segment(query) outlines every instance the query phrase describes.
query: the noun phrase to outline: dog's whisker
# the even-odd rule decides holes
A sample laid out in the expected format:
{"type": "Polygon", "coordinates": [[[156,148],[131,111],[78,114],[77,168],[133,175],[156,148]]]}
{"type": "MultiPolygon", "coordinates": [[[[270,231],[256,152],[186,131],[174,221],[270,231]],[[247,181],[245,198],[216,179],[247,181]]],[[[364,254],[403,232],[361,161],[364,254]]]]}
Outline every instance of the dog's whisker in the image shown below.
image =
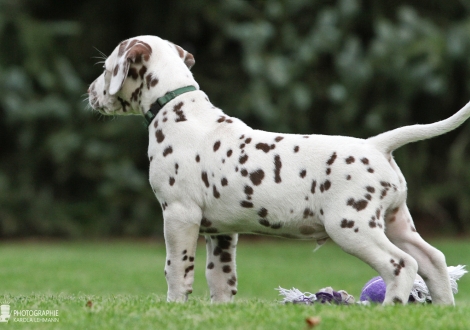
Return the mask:
{"type": "Polygon", "coordinates": [[[102,59],[106,60],[108,56],[97,48],[98,47],[93,47],[100,55],[102,59]]]}

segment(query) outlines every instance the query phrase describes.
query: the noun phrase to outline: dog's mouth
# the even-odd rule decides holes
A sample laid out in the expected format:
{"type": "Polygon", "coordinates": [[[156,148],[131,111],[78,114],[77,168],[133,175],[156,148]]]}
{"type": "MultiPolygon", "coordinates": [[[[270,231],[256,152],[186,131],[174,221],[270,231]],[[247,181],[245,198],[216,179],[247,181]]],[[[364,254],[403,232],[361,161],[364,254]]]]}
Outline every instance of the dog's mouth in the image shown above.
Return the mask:
{"type": "Polygon", "coordinates": [[[104,104],[99,101],[99,98],[96,91],[92,89],[88,89],[89,99],[89,104],[90,106],[93,110],[98,112],[103,115],[114,115],[118,114],[123,110],[122,106],[122,102],[117,100],[107,99],[106,102],[108,104],[104,104]]]}

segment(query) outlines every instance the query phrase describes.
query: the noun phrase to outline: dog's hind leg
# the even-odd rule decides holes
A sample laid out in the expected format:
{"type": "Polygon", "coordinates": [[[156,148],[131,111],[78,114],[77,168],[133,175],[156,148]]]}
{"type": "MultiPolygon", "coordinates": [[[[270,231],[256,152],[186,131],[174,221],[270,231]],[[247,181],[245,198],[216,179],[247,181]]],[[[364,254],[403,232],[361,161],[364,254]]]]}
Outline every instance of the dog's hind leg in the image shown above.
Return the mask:
{"type": "MultiPolygon", "coordinates": [[[[356,213],[351,215],[351,219],[341,218],[341,214],[330,210],[331,214],[325,209],[325,216],[328,216],[325,222],[325,228],[330,238],[334,241],[346,252],[357,257],[368,264],[379,273],[386,283],[386,294],[383,304],[389,304],[398,303],[407,304],[411,290],[417,271],[417,262],[411,256],[392,244],[383,231],[383,223],[382,218],[378,219],[370,215],[356,213]]],[[[366,212],[365,209],[360,212],[366,212]]]]}
{"type": "Polygon", "coordinates": [[[214,302],[230,302],[232,298],[237,292],[236,264],[235,260],[236,254],[236,247],[238,238],[238,234],[234,234],[230,235],[206,236],[206,248],[207,252],[206,271],[206,277],[210,289],[211,301],[214,302]]]}
{"type": "Polygon", "coordinates": [[[194,279],[194,264],[197,241],[199,234],[200,221],[202,212],[197,206],[185,205],[178,203],[170,203],[164,211],[164,231],[167,257],[165,267],[165,275],[168,286],[167,301],[183,302],[187,300],[188,294],[192,293],[192,287],[194,279]]]}
{"type": "Polygon", "coordinates": [[[418,263],[418,273],[424,279],[429,290],[434,304],[439,304],[454,305],[454,298],[452,292],[444,254],[424,241],[416,231],[410,213],[405,203],[403,205],[387,213],[386,220],[386,234],[393,243],[406,252],[415,258],[418,263]]]}

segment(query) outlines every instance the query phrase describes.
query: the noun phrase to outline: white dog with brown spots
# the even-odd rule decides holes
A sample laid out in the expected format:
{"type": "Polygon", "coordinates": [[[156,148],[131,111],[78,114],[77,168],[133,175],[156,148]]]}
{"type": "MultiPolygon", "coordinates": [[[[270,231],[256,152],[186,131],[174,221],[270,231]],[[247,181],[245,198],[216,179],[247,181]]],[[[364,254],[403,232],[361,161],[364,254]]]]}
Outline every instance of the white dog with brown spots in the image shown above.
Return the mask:
{"type": "Polygon", "coordinates": [[[163,209],[167,256],[165,270],[168,287],[167,301],[185,301],[192,291],[195,249],[198,235],[205,235],[207,243],[206,275],[213,303],[230,301],[237,292],[235,256],[238,233],[262,234],[297,239],[312,239],[321,244],[329,237],[347,252],[361,259],[377,271],[387,284],[384,304],[406,303],[417,272],[422,276],[431,292],[433,303],[452,305],[454,301],[444,255],[424,241],[416,231],[406,204],[407,190],[406,181],[390,153],[405,144],[443,134],[461,125],[470,115],[470,103],[448,119],[433,124],[402,127],[368,139],[337,136],[284,134],[254,130],[239,120],[229,116],[213,105],[194,79],[190,69],[195,62],[193,56],[175,44],[154,36],[141,36],[123,41],[106,60],[104,71],[89,87],[89,101],[92,108],[106,115],[134,114],[144,115],[149,125],[150,184],[163,209]]]}

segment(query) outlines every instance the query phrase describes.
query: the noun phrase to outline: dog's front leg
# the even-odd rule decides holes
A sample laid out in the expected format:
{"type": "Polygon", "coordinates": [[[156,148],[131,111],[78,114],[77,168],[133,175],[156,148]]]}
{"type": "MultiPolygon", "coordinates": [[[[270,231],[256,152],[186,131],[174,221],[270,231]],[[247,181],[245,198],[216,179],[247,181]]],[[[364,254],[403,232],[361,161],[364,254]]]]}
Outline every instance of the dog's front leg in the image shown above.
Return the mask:
{"type": "Polygon", "coordinates": [[[206,236],[207,262],[206,269],[206,277],[210,289],[211,301],[214,302],[230,302],[232,298],[237,292],[237,286],[236,265],[235,261],[236,253],[236,247],[238,238],[238,234],[228,235],[206,236]]]}
{"type": "Polygon", "coordinates": [[[167,257],[165,267],[165,275],[168,286],[167,301],[183,302],[187,300],[188,294],[192,293],[192,286],[194,279],[194,264],[201,212],[199,208],[195,207],[190,207],[176,203],[167,206],[164,212],[164,231],[167,257]]]}

